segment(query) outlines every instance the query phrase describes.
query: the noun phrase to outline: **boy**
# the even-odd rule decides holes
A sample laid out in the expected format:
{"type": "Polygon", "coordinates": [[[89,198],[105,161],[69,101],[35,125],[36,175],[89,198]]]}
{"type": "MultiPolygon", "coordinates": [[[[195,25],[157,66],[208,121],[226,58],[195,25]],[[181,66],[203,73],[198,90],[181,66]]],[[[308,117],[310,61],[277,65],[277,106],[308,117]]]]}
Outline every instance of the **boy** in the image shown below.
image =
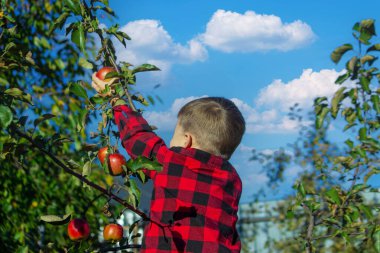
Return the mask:
{"type": "MultiPolygon", "coordinates": [[[[152,130],[141,114],[133,111],[126,105],[118,105],[113,107],[115,120],[120,132],[122,144],[132,159],[138,156],[155,157],[163,166],[163,170],[159,172],[146,170],[146,174],[153,180],[153,190],[150,209],[150,218],[154,221],[146,225],[141,252],[146,253],[186,252],[201,253],[215,253],[240,252],[241,246],[240,241],[236,228],[238,205],[242,188],[241,180],[235,169],[228,161],[234,151],[239,144],[245,129],[245,122],[238,108],[228,99],[217,97],[207,97],[192,101],[185,105],[178,113],[178,120],[169,149],[162,140],[152,130]]],[[[100,80],[93,76],[93,86],[99,93],[104,87],[100,80]]]]}

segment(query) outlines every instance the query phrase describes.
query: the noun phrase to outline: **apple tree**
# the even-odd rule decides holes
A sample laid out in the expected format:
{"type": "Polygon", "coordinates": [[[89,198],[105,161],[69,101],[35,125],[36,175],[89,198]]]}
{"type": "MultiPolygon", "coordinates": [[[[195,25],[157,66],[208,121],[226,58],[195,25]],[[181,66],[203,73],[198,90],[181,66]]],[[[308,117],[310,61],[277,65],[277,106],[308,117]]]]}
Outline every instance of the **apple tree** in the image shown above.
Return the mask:
{"type": "MultiPolygon", "coordinates": [[[[117,61],[114,43],[120,43],[127,47],[129,36],[120,30],[118,24],[114,24],[114,13],[107,0],[60,0],[56,1],[2,0],[0,7],[0,187],[0,244],[4,252],[51,252],[72,250],[76,252],[95,250],[101,251],[111,250],[113,245],[97,239],[103,225],[114,221],[127,209],[136,213],[144,220],[149,220],[148,216],[138,208],[141,193],[135,180],[146,181],[141,168],[160,170],[160,166],[154,161],[141,157],[122,164],[123,174],[116,182],[109,172],[109,163],[99,164],[97,157],[98,150],[106,146],[110,154],[117,153],[119,142],[109,101],[115,96],[124,98],[134,110],[138,110],[136,104],[147,106],[155,101],[149,96],[147,100],[143,95],[136,91],[136,74],[140,72],[159,70],[156,66],[145,64],[135,67],[130,63],[117,61]],[[96,95],[91,86],[91,75],[104,66],[110,66],[114,70],[106,76],[114,79],[111,96],[96,95]],[[67,234],[67,222],[80,217],[87,221],[91,232],[87,240],[72,242],[67,234]]],[[[130,238],[138,236],[131,229],[119,244],[119,249],[131,249],[130,238]]],[[[108,85],[106,91],[112,90],[108,85]]]]}

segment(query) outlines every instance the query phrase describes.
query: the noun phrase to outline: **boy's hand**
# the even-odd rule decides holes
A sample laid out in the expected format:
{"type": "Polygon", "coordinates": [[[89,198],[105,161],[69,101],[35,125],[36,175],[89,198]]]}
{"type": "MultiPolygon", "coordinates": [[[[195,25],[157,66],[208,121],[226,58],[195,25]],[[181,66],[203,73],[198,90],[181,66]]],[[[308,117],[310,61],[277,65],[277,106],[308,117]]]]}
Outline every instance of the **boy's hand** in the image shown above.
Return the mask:
{"type": "MultiPolygon", "coordinates": [[[[110,96],[114,93],[114,89],[112,85],[112,84],[118,80],[118,78],[111,78],[106,81],[104,81],[100,79],[96,76],[97,72],[94,72],[92,76],[92,87],[97,91],[99,95],[104,97],[109,96],[110,96]],[[106,85],[108,85],[110,89],[110,91],[106,93],[103,92],[106,87],[106,85]]],[[[118,96],[114,96],[110,101],[111,106],[123,105],[127,103],[122,99],[121,100],[118,96]]]]}
{"type": "Polygon", "coordinates": [[[96,75],[97,72],[94,72],[92,76],[92,87],[98,92],[100,96],[110,96],[114,91],[114,90],[112,86],[113,83],[119,79],[117,78],[112,78],[106,81],[103,81],[99,79],[96,75]],[[110,91],[107,93],[103,93],[103,91],[106,87],[107,84],[110,87],[110,91]]]}

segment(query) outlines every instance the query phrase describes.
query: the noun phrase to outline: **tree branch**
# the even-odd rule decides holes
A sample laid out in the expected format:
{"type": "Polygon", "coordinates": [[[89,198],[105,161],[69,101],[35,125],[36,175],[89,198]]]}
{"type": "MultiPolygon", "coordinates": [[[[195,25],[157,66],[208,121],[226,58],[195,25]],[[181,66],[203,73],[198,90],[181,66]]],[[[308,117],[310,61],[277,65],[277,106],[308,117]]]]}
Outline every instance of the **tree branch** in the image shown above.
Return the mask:
{"type": "Polygon", "coordinates": [[[108,190],[92,182],[85,177],[71,169],[53,154],[37,143],[27,134],[21,131],[13,125],[11,128],[16,134],[23,138],[27,140],[35,147],[40,151],[45,154],[67,173],[68,173],[77,178],[84,183],[95,189],[99,191],[106,196],[114,200],[130,210],[138,215],[145,220],[153,222],[146,214],[142,211],[129,204],[124,200],[119,197],[108,190]]]}
{"type": "Polygon", "coordinates": [[[308,222],[309,223],[308,225],[306,239],[307,243],[306,248],[306,253],[312,253],[313,251],[313,243],[312,245],[313,237],[312,239],[313,234],[315,219],[313,212],[311,211],[309,207],[304,204],[303,203],[303,208],[306,210],[309,215],[308,222]]]}

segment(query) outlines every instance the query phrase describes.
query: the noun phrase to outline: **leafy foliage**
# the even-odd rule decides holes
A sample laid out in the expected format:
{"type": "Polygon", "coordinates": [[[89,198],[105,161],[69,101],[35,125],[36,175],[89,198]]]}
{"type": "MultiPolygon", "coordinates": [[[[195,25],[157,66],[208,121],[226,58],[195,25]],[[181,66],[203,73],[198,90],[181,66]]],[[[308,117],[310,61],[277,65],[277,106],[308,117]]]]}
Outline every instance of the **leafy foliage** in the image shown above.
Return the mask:
{"type": "MultiPolygon", "coordinates": [[[[266,157],[261,154],[254,153],[253,159],[261,161],[267,168],[271,184],[279,182],[287,165],[299,165],[305,168],[294,186],[295,195],[278,205],[274,212],[280,214],[278,221],[279,226],[286,231],[292,231],[293,233],[281,239],[268,239],[268,249],[277,252],[380,252],[378,231],[380,227],[379,203],[366,200],[365,195],[370,193],[378,195],[379,189],[375,188],[368,184],[369,180],[379,173],[380,136],[379,91],[380,73],[376,65],[378,57],[374,54],[379,52],[379,44],[370,42],[375,34],[375,24],[373,19],[367,19],[355,24],[353,28],[353,35],[359,48],[354,49],[353,44],[344,44],[333,51],[330,58],[337,64],[350,53],[354,54],[346,61],[346,72],[336,79],[336,84],[341,86],[331,99],[324,97],[316,98],[314,102],[313,125],[303,125],[300,132],[299,139],[291,145],[292,149],[291,155],[287,156],[282,152],[270,157],[266,157]],[[328,130],[332,123],[335,128],[342,126],[340,130],[346,134],[345,146],[340,148],[334,143],[328,140],[328,130]]],[[[302,122],[302,116],[297,116],[298,108],[292,107],[290,115],[293,119],[302,122]]]]}
{"type": "MultiPolygon", "coordinates": [[[[130,85],[135,85],[137,72],[159,70],[155,66],[147,64],[132,69],[130,63],[117,63],[113,38],[125,46],[129,36],[118,29],[118,24],[108,27],[100,26],[99,16],[106,14],[112,19],[114,13],[106,0],[68,0],[48,1],[10,0],[1,2],[0,17],[0,174],[1,203],[0,208],[0,244],[4,252],[32,252],[45,251],[54,252],[72,250],[76,252],[105,248],[103,243],[98,240],[97,235],[102,223],[118,218],[126,206],[145,218],[144,213],[136,209],[140,196],[140,191],[135,183],[129,176],[124,178],[124,185],[114,184],[112,177],[104,172],[95,160],[98,148],[106,145],[111,145],[111,137],[119,135],[114,131],[112,112],[108,102],[112,97],[94,96],[89,84],[90,76],[89,70],[95,71],[100,66],[113,66],[118,70],[119,82],[115,84],[117,96],[126,98],[130,106],[135,109],[133,101],[141,101],[144,96],[133,91],[130,85]],[[86,217],[93,232],[87,241],[80,243],[70,242],[66,234],[66,226],[53,226],[67,223],[70,218],[86,217]],[[101,116],[97,133],[89,133],[85,126],[96,121],[100,111],[101,116]],[[123,188],[128,192],[127,196],[119,194],[119,188],[123,188]],[[108,217],[100,211],[106,206],[108,217]],[[96,41],[100,41],[100,50],[96,49],[96,41]]],[[[129,238],[122,241],[128,249],[129,238]]],[[[137,173],[135,177],[141,179],[141,174],[137,173]]],[[[134,233],[130,238],[138,236],[134,233]]]]}

